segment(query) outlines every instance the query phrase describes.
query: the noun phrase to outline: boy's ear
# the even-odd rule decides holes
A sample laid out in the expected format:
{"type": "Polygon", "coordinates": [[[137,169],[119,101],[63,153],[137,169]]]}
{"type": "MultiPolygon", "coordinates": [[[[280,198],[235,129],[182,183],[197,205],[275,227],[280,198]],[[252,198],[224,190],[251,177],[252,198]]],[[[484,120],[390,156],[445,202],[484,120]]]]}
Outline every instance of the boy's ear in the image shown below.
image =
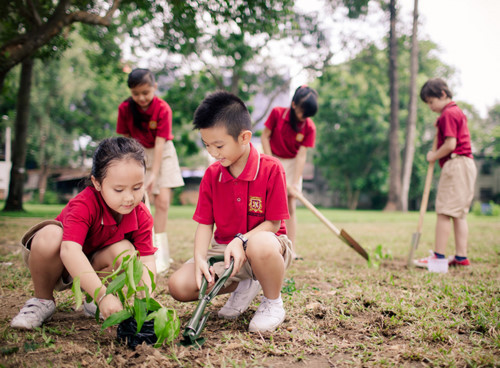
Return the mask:
{"type": "Polygon", "coordinates": [[[238,141],[240,145],[248,144],[250,141],[252,136],[252,132],[249,130],[243,130],[240,134],[238,138],[238,141]]]}
{"type": "Polygon", "coordinates": [[[101,189],[101,187],[99,183],[96,178],[92,175],[91,176],[91,181],[94,187],[97,191],[100,191],[101,189]]]}

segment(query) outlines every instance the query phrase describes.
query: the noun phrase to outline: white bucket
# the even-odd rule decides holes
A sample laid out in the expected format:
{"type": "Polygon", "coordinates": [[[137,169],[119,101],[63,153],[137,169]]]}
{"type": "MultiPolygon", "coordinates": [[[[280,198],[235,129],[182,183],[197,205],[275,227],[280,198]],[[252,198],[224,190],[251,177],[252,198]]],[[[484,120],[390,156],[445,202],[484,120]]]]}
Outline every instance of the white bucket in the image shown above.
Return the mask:
{"type": "Polygon", "coordinates": [[[443,273],[447,273],[448,271],[448,259],[446,258],[441,259],[435,258],[430,258],[428,261],[428,269],[430,272],[443,273]]]}

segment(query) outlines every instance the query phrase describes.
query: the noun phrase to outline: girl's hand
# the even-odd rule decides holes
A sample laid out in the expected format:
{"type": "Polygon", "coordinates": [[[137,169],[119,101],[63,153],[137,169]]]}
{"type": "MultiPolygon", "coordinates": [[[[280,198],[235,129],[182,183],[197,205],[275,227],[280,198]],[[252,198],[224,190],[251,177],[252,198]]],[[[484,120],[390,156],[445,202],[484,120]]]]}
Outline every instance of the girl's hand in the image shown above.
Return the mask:
{"type": "Polygon", "coordinates": [[[122,304],[119,299],[115,296],[111,294],[109,294],[103,297],[99,303],[99,307],[100,313],[105,319],[107,318],[114,313],[121,311],[123,308],[122,304]]]}
{"type": "Polygon", "coordinates": [[[145,184],[145,188],[146,192],[151,193],[153,189],[154,185],[156,181],[156,176],[155,174],[151,174],[148,178],[148,179],[145,184]]]}
{"type": "Polygon", "coordinates": [[[294,189],[292,190],[288,189],[288,196],[295,198],[294,190],[299,193],[301,192],[299,183],[295,183],[288,186],[294,189]]]}
{"type": "Polygon", "coordinates": [[[234,238],[227,246],[224,255],[225,269],[229,268],[231,259],[233,257],[234,261],[233,271],[230,277],[234,276],[241,268],[246,261],[247,260],[245,251],[243,250],[242,241],[238,238],[234,238]]]}

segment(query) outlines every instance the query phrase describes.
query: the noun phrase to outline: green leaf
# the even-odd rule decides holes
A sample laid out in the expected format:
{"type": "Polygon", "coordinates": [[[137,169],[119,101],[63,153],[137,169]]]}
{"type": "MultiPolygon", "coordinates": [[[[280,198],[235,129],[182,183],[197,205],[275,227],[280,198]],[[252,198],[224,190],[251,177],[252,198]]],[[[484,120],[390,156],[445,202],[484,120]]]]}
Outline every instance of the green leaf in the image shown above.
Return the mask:
{"type": "Polygon", "coordinates": [[[133,274],[135,285],[138,285],[140,282],[142,278],[143,272],[143,264],[138,257],[134,257],[133,264],[133,274]]]}
{"type": "Polygon", "coordinates": [[[180,322],[175,310],[164,307],[153,313],[152,313],[154,320],[154,326],[155,334],[157,337],[157,342],[154,347],[158,347],[162,345],[164,341],[171,343],[178,335],[180,331],[180,322]]]}
{"type": "Polygon", "coordinates": [[[147,314],[147,304],[145,300],[136,298],[134,301],[134,317],[137,323],[137,334],[141,329],[143,325],[146,320],[147,314]]]}
{"type": "Polygon", "coordinates": [[[107,289],[106,293],[109,294],[114,293],[121,289],[125,286],[125,282],[126,276],[124,273],[122,273],[116,277],[107,287],[107,289]]]}
{"type": "Polygon", "coordinates": [[[75,277],[73,280],[72,287],[71,289],[74,295],[75,301],[75,308],[78,309],[79,309],[82,304],[82,293],[80,285],[80,279],[79,277],[75,277]]]}
{"type": "Polygon", "coordinates": [[[162,308],[161,304],[154,299],[153,298],[149,298],[148,300],[147,298],[147,307],[148,311],[150,311],[154,312],[162,308]]]}
{"type": "Polygon", "coordinates": [[[106,319],[103,323],[101,327],[101,330],[103,330],[114,325],[118,324],[127,319],[131,317],[132,317],[132,315],[128,310],[124,309],[120,311],[113,314],[106,319]]]}

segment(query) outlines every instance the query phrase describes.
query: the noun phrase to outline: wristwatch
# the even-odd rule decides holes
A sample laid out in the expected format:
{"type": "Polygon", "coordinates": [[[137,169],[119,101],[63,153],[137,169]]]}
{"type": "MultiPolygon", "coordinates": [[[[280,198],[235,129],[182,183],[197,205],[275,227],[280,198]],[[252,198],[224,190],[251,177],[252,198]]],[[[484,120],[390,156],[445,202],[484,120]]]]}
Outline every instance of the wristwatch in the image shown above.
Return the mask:
{"type": "Polygon", "coordinates": [[[242,242],[242,244],[244,251],[246,251],[248,239],[241,233],[239,233],[235,235],[235,238],[239,238],[242,242]]]}

